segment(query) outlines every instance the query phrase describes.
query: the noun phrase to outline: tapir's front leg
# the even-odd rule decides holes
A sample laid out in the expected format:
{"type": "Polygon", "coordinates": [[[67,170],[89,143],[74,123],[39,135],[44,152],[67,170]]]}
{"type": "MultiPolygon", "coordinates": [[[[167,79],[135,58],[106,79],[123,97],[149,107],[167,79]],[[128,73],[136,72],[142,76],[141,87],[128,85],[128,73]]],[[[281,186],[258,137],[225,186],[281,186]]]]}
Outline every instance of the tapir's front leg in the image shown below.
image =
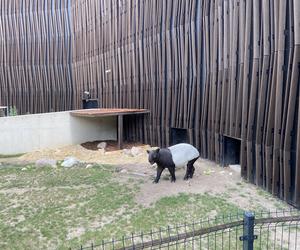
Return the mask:
{"type": "Polygon", "coordinates": [[[157,175],[154,181],[152,182],[154,183],[158,183],[161,176],[162,172],[164,169],[163,167],[159,166],[157,168],[157,175]]]}
{"type": "Polygon", "coordinates": [[[171,182],[175,182],[176,181],[175,172],[175,166],[172,166],[168,168],[171,175],[171,182]]]}

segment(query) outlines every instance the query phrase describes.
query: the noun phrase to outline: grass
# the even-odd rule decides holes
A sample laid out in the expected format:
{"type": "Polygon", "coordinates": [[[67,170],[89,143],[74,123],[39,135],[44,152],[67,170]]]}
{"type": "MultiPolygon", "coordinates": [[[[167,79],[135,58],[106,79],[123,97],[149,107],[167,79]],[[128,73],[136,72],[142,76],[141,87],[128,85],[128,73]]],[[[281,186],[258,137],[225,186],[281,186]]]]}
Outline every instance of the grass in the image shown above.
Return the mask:
{"type": "Polygon", "coordinates": [[[22,156],[25,154],[7,154],[9,155],[5,154],[0,154],[0,159],[13,158],[17,158],[22,156]]]}
{"type": "Polygon", "coordinates": [[[241,212],[237,204],[229,203],[226,195],[214,196],[208,193],[198,194],[191,194],[181,193],[176,196],[165,197],[148,207],[144,207],[135,202],[135,197],[144,181],[139,179],[131,178],[124,183],[116,181],[114,167],[98,165],[91,168],[78,167],[70,169],[28,166],[25,172],[19,167],[6,167],[0,168],[0,249],[59,249],[78,248],[81,244],[85,246],[91,243],[99,244],[102,239],[120,238],[133,232],[148,232],[152,229],[156,229],[170,225],[189,223],[195,221],[225,214],[241,212]]]}

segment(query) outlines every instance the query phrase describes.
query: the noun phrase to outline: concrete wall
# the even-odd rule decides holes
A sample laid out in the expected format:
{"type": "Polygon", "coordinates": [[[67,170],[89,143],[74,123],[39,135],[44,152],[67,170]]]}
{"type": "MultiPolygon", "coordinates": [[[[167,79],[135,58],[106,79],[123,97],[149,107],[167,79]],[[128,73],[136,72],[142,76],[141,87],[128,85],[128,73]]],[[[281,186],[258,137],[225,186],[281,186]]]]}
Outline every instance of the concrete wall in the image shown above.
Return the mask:
{"type": "Polygon", "coordinates": [[[16,116],[14,117],[0,117],[0,154],[13,154],[29,152],[40,149],[51,148],[55,148],[63,146],[97,140],[117,140],[117,121],[116,117],[88,118],[72,117],[68,111],[66,112],[59,112],[40,114],[16,116]]]}

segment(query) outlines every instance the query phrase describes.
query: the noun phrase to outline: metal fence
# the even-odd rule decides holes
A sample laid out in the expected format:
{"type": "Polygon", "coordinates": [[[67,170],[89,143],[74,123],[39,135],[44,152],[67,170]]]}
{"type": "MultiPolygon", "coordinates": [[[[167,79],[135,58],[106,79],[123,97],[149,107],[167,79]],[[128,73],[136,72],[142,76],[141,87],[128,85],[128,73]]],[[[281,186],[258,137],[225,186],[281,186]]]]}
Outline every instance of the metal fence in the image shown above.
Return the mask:
{"type": "Polygon", "coordinates": [[[254,249],[291,249],[295,250],[300,249],[300,210],[290,210],[288,211],[262,212],[256,213],[248,212],[208,219],[193,223],[164,228],[146,233],[132,234],[117,240],[102,241],[99,243],[90,245],[85,247],[81,246],[80,250],[109,250],[107,249],[122,250],[155,249],[245,249],[249,250],[254,249]]]}
{"type": "Polygon", "coordinates": [[[244,0],[65,0],[0,0],[0,105],[15,106],[20,114],[77,109],[81,107],[81,95],[86,89],[105,108],[144,108],[152,110],[147,117],[124,118],[125,138],[160,146],[170,146],[170,133],[173,128],[186,129],[190,143],[200,149],[201,156],[220,163],[224,155],[224,136],[241,139],[241,169],[243,177],[294,205],[300,207],[300,116],[299,87],[300,41],[300,1],[244,0]]]}

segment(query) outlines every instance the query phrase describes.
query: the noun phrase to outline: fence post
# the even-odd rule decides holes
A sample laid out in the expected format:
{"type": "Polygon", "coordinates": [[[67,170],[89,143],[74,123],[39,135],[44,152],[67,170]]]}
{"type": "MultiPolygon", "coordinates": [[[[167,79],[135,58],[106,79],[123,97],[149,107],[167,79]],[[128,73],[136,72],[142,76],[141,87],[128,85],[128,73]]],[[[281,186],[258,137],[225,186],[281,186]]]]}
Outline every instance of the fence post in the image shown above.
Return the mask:
{"type": "Polygon", "coordinates": [[[253,213],[251,212],[245,212],[244,217],[243,236],[240,237],[240,240],[243,241],[243,250],[253,250],[253,244],[255,239],[257,239],[257,237],[258,236],[254,235],[254,223],[255,217],[253,213]]]}

